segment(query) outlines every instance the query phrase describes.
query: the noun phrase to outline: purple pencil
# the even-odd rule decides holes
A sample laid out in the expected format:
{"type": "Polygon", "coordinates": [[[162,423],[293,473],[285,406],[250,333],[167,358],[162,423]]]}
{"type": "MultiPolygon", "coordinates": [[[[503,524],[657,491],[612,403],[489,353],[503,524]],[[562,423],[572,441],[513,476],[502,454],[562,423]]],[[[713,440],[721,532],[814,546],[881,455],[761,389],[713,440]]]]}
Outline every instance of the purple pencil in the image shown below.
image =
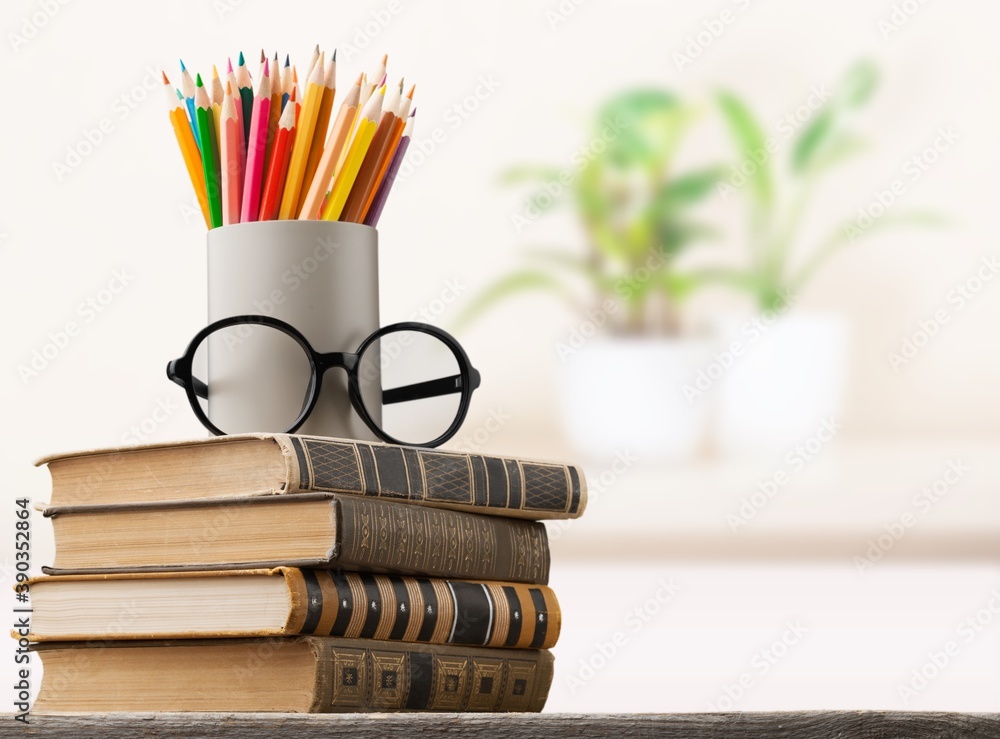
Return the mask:
{"type": "Polygon", "coordinates": [[[390,191],[408,147],[412,134],[416,109],[414,109],[408,119],[401,138],[389,166],[369,209],[368,213],[364,220],[364,224],[375,227],[379,220],[390,191]]]}

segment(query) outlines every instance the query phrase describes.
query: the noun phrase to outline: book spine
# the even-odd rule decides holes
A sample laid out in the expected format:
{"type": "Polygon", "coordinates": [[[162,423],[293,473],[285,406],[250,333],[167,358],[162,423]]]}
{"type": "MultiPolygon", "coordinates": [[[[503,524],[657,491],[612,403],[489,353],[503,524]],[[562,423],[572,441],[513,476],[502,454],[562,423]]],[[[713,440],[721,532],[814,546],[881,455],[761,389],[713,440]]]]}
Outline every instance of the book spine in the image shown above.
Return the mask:
{"type": "Polygon", "coordinates": [[[526,461],[481,455],[301,436],[283,436],[279,440],[290,450],[286,459],[297,468],[288,473],[300,491],[344,493],[404,501],[451,509],[536,520],[575,518],[582,514],[586,501],[586,484],[581,471],[572,465],[526,461]]]}
{"type": "Polygon", "coordinates": [[[536,522],[479,515],[423,506],[402,505],[380,499],[345,495],[336,497],[337,508],[338,550],[330,565],[345,569],[479,580],[493,580],[540,584],[547,584],[550,562],[547,534],[543,525],[536,522]]]}
{"type": "Polygon", "coordinates": [[[295,604],[286,633],[424,643],[517,648],[549,649],[557,642],[561,625],[561,612],[553,591],[549,587],[497,582],[478,582],[339,572],[307,569],[285,571],[295,604]]]}
{"type": "Polygon", "coordinates": [[[369,646],[345,647],[331,640],[317,640],[313,645],[319,656],[319,678],[313,712],[403,711],[428,711],[539,712],[544,706],[553,677],[553,657],[546,650],[484,650],[393,645],[388,643],[369,646]]]}

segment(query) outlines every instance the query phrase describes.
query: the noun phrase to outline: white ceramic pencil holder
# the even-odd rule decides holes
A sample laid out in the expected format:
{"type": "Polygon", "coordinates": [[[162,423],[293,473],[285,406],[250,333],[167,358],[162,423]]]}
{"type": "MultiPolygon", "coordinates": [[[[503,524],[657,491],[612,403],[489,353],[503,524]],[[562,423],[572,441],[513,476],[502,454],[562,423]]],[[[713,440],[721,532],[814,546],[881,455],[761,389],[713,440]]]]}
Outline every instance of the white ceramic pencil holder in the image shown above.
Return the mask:
{"type": "MultiPolygon", "coordinates": [[[[377,229],[362,224],[316,220],[280,220],[233,224],[209,230],[207,240],[208,266],[208,322],[239,315],[267,315],[286,322],[302,333],[317,352],[355,352],[363,340],[379,328],[378,253],[377,229]]],[[[222,430],[281,432],[288,423],[287,407],[303,404],[300,379],[283,376],[280,362],[268,362],[261,387],[266,387],[267,400],[246,397],[247,392],[228,392],[224,378],[242,369],[229,364],[245,360],[240,354],[210,348],[208,357],[209,415],[222,430]]],[[[322,379],[322,390],[314,409],[297,433],[367,440],[378,440],[353,409],[348,395],[346,372],[334,367],[322,379]]],[[[367,398],[365,404],[376,423],[381,423],[380,404],[367,398]]],[[[273,352],[288,351],[288,343],[274,340],[273,352]]],[[[364,385],[374,390],[379,382],[364,385]]]]}

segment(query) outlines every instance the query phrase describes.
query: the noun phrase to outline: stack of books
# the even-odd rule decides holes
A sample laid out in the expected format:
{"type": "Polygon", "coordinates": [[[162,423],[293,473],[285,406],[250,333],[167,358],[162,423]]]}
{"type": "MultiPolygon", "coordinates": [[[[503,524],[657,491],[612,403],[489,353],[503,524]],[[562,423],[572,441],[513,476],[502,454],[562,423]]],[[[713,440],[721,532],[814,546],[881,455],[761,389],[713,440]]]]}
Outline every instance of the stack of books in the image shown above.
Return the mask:
{"type": "Polygon", "coordinates": [[[576,518],[586,506],[586,484],[578,468],[569,465],[297,435],[231,435],[198,441],[84,452],[45,458],[54,483],[48,515],[55,532],[55,565],[29,584],[34,612],[30,637],[43,662],[44,675],[35,710],[45,712],[134,711],[540,711],[554,675],[551,649],[558,637],[562,617],[554,593],[547,587],[550,559],[543,519],[576,518]]]}

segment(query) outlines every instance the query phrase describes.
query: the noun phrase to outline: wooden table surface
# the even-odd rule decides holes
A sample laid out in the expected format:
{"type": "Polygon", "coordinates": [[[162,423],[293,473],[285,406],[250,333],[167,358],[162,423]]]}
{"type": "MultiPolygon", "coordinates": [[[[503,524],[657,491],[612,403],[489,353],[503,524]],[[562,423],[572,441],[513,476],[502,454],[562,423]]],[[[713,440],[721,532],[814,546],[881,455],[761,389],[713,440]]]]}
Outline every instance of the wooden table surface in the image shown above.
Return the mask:
{"type": "Polygon", "coordinates": [[[826,739],[835,737],[869,739],[942,739],[965,737],[1000,738],[1000,714],[869,712],[791,712],[787,713],[614,714],[360,714],[342,715],[258,714],[199,714],[193,713],[145,714],[30,715],[27,727],[8,715],[1,725],[0,737],[106,737],[110,739],[195,738],[241,737],[245,738],[285,736],[309,739],[323,737],[410,737],[416,734],[434,737],[481,737],[502,735],[506,739],[522,739],[542,737],[585,739],[592,737],[659,737],[693,739],[723,737],[731,738],[826,739]]]}

